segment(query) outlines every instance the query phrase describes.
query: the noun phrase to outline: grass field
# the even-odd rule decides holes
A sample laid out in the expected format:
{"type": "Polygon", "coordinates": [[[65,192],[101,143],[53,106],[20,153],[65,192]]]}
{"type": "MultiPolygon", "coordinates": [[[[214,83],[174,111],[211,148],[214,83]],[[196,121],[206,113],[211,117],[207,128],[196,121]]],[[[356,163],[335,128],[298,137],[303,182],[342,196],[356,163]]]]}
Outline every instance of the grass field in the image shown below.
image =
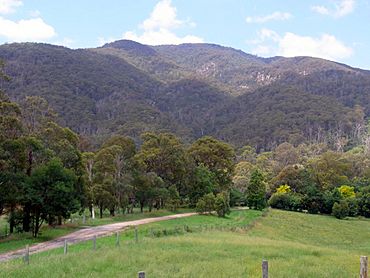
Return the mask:
{"type": "MultiPolygon", "coordinates": [[[[34,239],[30,233],[16,233],[6,238],[0,240],[0,254],[5,252],[22,248],[28,244],[33,244],[50,240],[68,234],[81,228],[81,226],[96,226],[118,222],[136,220],[146,218],[163,216],[178,213],[189,212],[189,209],[180,209],[175,212],[164,210],[140,213],[138,210],[132,214],[118,215],[114,217],[110,217],[109,215],[104,215],[103,219],[97,218],[93,219],[87,218],[84,224],[82,221],[82,217],[78,215],[73,215],[73,223],[68,222],[62,226],[53,228],[45,225],[41,228],[40,235],[34,239]]],[[[0,235],[4,235],[5,228],[8,224],[5,217],[0,217],[0,235]]]]}
{"type": "Polygon", "coordinates": [[[370,255],[370,220],[351,219],[341,221],[331,217],[272,210],[267,216],[262,218],[250,229],[246,231],[237,227],[244,227],[259,216],[261,212],[249,211],[234,211],[228,219],[221,219],[210,216],[196,216],[150,224],[140,228],[139,243],[135,244],[133,240],[133,231],[128,231],[121,235],[121,247],[114,247],[115,237],[102,238],[98,240],[98,247],[96,251],[91,250],[91,242],[70,246],[68,255],[63,255],[61,249],[31,256],[31,265],[24,265],[21,260],[1,264],[1,277],[136,277],[138,271],[145,270],[148,277],[261,277],[261,261],[264,257],[269,261],[270,277],[358,277],[359,269],[359,255],[370,255]],[[194,231],[167,236],[162,233],[160,237],[149,237],[149,231],[174,230],[182,225],[187,225],[194,231]],[[217,227],[228,227],[226,231],[217,227]]]}

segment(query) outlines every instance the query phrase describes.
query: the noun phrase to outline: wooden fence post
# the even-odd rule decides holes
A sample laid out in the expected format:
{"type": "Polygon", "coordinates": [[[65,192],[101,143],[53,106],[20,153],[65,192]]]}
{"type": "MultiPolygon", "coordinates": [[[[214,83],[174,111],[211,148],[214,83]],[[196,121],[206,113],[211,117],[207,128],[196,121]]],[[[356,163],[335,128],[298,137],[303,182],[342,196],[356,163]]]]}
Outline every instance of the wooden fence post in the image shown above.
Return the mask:
{"type": "Polygon", "coordinates": [[[96,250],[96,235],[94,235],[93,240],[93,250],[96,250]]]}
{"type": "Polygon", "coordinates": [[[29,245],[26,245],[25,253],[24,258],[24,262],[27,264],[29,264],[29,255],[30,257],[29,245]]]}
{"type": "Polygon", "coordinates": [[[119,239],[120,241],[119,237],[119,233],[117,230],[116,235],[116,247],[120,246],[120,242],[119,239]]]}
{"type": "Polygon", "coordinates": [[[138,243],[138,230],[136,225],[135,228],[135,243],[138,243]]]}
{"type": "Polygon", "coordinates": [[[64,255],[66,255],[68,251],[68,244],[66,238],[64,241],[64,255]]]}
{"type": "Polygon", "coordinates": [[[262,263],[262,278],[268,278],[268,262],[267,260],[263,260],[262,263]]]}
{"type": "Polygon", "coordinates": [[[139,273],[138,271],[138,278],[145,278],[145,272],[144,271],[140,271],[139,273]]]}
{"type": "Polygon", "coordinates": [[[366,256],[361,256],[360,261],[360,278],[368,278],[368,257],[366,256]]]}

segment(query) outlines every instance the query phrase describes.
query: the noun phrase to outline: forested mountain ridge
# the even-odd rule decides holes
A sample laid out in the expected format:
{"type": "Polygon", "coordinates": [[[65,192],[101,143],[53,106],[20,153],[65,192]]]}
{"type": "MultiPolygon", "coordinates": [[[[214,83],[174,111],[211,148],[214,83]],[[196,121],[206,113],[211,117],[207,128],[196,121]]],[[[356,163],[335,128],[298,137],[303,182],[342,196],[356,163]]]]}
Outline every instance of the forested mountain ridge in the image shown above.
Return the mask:
{"type": "Polygon", "coordinates": [[[300,143],[314,138],[313,133],[324,131],[332,137],[350,137],[357,125],[370,115],[370,72],[329,61],[307,57],[285,58],[281,57],[263,58],[247,54],[239,50],[210,44],[185,44],[177,46],[148,46],[124,40],[111,43],[99,48],[71,50],[67,48],[44,44],[8,44],[0,46],[0,58],[6,62],[5,72],[11,77],[11,81],[2,83],[4,91],[14,100],[19,102],[27,95],[38,95],[47,99],[53,109],[59,114],[61,123],[84,135],[97,139],[117,133],[137,138],[140,133],[147,131],[171,131],[186,139],[197,138],[203,135],[212,135],[239,146],[249,144],[266,149],[285,141],[300,143]]]}

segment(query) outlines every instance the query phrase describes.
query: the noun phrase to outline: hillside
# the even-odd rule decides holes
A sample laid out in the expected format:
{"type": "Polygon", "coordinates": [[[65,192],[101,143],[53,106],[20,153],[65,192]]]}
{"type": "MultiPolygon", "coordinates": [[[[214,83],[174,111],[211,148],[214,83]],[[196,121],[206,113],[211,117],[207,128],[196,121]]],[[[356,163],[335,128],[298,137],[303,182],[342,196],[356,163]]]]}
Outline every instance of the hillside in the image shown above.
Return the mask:
{"type": "Polygon", "coordinates": [[[370,117],[370,72],[320,59],[307,57],[285,58],[281,57],[261,58],[231,48],[208,44],[185,44],[177,46],[148,46],[124,40],[107,44],[100,48],[71,50],[67,48],[44,44],[22,43],[0,45],[0,58],[6,62],[6,72],[12,80],[2,84],[3,90],[18,102],[27,95],[39,95],[47,99],[55,111],[59,114],[61,123],[98,141],[112,133],[126,134],[135,138],[144,131],[171,131],[185,139],[193,139],[206,134],[219,137],[237,146],[249,144],[265,148],[286,140],[296,143],[304,142],[312,132],[320,129],[332,132],[339,126],[346,126],[344,133],[349,134],[354,120],[353,108],[359,104],[365,111],[366,115],[370,117]]]}

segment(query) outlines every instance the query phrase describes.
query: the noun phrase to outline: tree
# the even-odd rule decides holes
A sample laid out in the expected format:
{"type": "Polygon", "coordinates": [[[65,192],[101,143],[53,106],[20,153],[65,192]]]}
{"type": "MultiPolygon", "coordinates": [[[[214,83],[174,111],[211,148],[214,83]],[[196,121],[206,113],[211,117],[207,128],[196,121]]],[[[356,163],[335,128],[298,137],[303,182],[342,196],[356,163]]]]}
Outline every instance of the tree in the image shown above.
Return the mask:
{"type": "Polygon", "coordinates": [[[206,136],[199,139],[192,144],[188,150],[190,157],[195,161],[196,165],[203,165],[209,169],[215,176],[217,183],[219,187],[218,191],[220,192],[227,189],[231,186],[234,164],[235,153],[233,149],[230,145],[226,143],[209,136],[206,136]]]}
{"type": "Polygon", "coordinates": [[[309,162],[309,167],[311,172],[313,176],[314,181],[319,185],[322,190],[329,190],[341,185],[349,183],[350,169],[350,165],[348,161],[344,158],[342,154],[330,151],[329,151],[316,158],[311,159],[309,162]]]}
{"type": "Polygon", "coordinates": [[[179,138],[172,134],[168,133],[162,133],[158,134],[152,133],[145,133],[141,136],[143,143],[140,150],[135,157],[136,160],[145,172],[153,172],[163,179],[167,188],[171,185],[175,185],[180,193],[181,195],[185,190],[186,185],[185,185],[188,163],[189,160],[187,156],[183,145],[179,138]]]}
{"type": "Polygon", "coordinates": [[[254,208],[260,210],[266,207],[266,196],[265,198],[266,190],[266,186],[262,172],[260,170],[256,170],[252,172],[250,181],[249,186],[247,189],[246,194],[247,203],[249,207],[254,208]]]}
{"type": "Polygon", "coordinates": [[[32,175],[26,185],[25,192],[25,199],[30,202],[33,221],[33,234],[36,238],[43,221],[48,220],[49,222],[57,216],[61,216],[65,218],[79,209],[80,202],[76,192],[75,187],[77,180],[75,174],[71,170],[64,168],[62,162],[56,159],[54,159],[46,164],[35,169],[32,175]]]}
{"type": "Polygon", "coordinates": [[[191,206],[195,206],[199,199],[203,196],[210,193],[215,192],[218,186],[215,176],[208,168],[203,165],[200,165],[195,167],[190,180],[190,186],[188,192],[189,200],[191,206]]]}
{"type": "Polygon", "coordinates": [[[178,191],[177,190],[176,186],[173,185],[169,187],[168,192],[168,199],[167,204],[171,211],[176,211],[180,204],[180,196],[178,191]]]}

